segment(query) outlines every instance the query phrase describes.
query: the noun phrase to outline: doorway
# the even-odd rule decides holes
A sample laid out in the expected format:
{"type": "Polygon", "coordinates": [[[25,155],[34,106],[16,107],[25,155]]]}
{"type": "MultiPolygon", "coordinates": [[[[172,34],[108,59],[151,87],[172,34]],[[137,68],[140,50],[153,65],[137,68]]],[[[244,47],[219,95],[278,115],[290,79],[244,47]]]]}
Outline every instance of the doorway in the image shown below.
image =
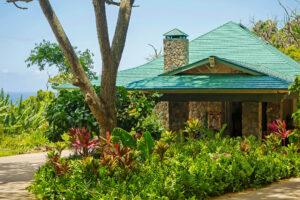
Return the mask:
{"type": "Polygon", "coordinates": [[[263,138],[267,133],[267,122],[268,124],[267,119],[267,102],[262,102],[262,125],[261,123],[262,128],[262,132],[263,138]]]}
{"type": "Polygon", "coordinates": [[[232,131],[231,135],[234,137],[242,136],[242,103],[240,102],[232,102],[232,112],[231,117],[232,131]]]}

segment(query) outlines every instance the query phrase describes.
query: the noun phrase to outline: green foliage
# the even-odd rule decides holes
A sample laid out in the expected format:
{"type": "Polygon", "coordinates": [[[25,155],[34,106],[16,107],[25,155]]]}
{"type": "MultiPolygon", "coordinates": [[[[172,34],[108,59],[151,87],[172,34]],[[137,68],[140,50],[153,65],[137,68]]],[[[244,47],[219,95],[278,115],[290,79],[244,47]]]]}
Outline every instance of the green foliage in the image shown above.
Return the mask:
{"type": "Polygon", "coordinates": [[[146,160],[150,158],[152,153],[154,149],[155,142],[150,133],[149,132],[145,132],[143,135],[143,136],[138,142],[137,148],[141,153],[143,161],[144,160],[146,160]]]}
{"type": "Polygon", "coordinates": [[[59,94],[48,107],[46,111],[46,117],[49,124],[49,129],[46,133],[47,137],[52,141],[57,141],[61,139],[61,135],[69,130],[74,127],[81,128],[85,127],[89,130],[95,132],[99,132],[99,128],[97,123],[95,119],[91,113],[89,108],[87,104],[85,103],[84,98],[80,91],[75,90],[71,91],[61,90],[59,94]]]}
{"type": "Polygon", "coordinates": [[[146,132],[146,131],[150,132],[152,137],[156,140],[159,140],[163,131],[164,131],[164,128],[158,116],[152,110],[152,113],[149,109],[149,115],[145,117],[142,121],[139,121],[137,125],[134,129],[138,132],[146,132]]]}
{"type": "MultiPolygon", "coordinates": [[[[50,78],[49,80],[52,84],[56,85],[64,83],[70,83],[72,79],[70,72],[70,65],[67,61],[62,52],[58,44],[49,42],[49,41],[44,40],[40,43],[35,45],[35,46],[28,58],[26,60],[27,66],[30,67],[37,65],[40,71],[44,71],[47,68],[55,67],[59,73],[58,75],[50,78]]],[[[78,51],[76,52],[80,62],[84,69],[90,79],[96,79],[96,74],[91,70],[94,68],[93,64],[93,55],[88,49],[84,51],[78,51]]]]}
{"type": "MultiPolygon", "coordinates": [[[[183,133],[183,134],[185,138],[193,139],[200,138],[209,138],[214,137],[215,134],[214,131],[210,130],[205,126],[197,119],[191,119],[186,122],[185,130],[184,128],[183,133]]],[[[224,132],[223,127],[222,126],[221,132],[224,132]]],[[[224,128],[225,130],[226,128],[226,127],[224,128]]]]}
{"type": "Polygon", "coordinates": [[[44,133],[48,128],[48,124],[45,115],[45,109],[51,102],[55,95],[51,92],[38,91],[36,96],[32,96],[24,100],[20,99],[17,103],[13,104],[11,101],[9,96],[4,94],[4,90],[1,90],[0,95],[0,156],[10,155],[17,154],[39,149],[44,147],[50,143],[45,136],[44,133]]]}
{"type": "Polygon", "coordinates": [[[45,109],[50,103],[54,97],[54,94],[51,92],[38,91],[36,96],[32,96],[23,101],[20,99],[18,103],[14,104],[9,100],[9,96],[5,96],[3,90],[0,95],[0,128],[2,125],[3,132],[9,134],[18,134],[27,131],[41,130],[43,131],[47,129],[48,125],[46,120],[44,116],[45,109]]]}
{"type": "Polygon", "coordinates": [[[275,20],[271,20],[269,19],[265,21],[257,21],[254,25],[252,29],[254,33],[261,37],[273,45],[281,51],[297,61],[300,61],[300,51],[299,47],[300,43],[300,25],[299,27],[300,17],[297,15],[294,15],[290,16],[289,21],[286,22],[282,28],[278,27],[278,22],[275,20]]]}
{"type": "Polygon", "coordinates": [[[136,148],[137,144],[136,141],[132,135],[131,135],[126,131],[120,128],[115,128],[112,132],[112,139],[111,139],[113,143],[118,143],[126,147],[132,148],[136,148]]]}
{"type": "Polygon", "coordinates": [[[133,91],[129,91],[122,87],[118,87],[117,96],[117,126],[129,131],[133,128],[134,128],[138,125],[143,123],[141,122],[151,114],[159,96],[157,93],[151,94],[145,94],[141,92],[133,91]]]}
{"type": "Polygon", "coordinates": [[[4,133],[0,131],[0,157],[2,156],[6,156],[20,154],[28,152],[31,152],[45,150],[46,146],[50,145],[49,141],[48,140],[45,136],[43,132],[39,130],[34,131],[21,133],[17,135],[5,134],[4,133]]]}
{"type": "Polygon", "coordinates": [[[215,138],[199,140],[189,140],[185,143],[171,142],[169,146],[166,146],[165,137],[170,134],[163,134],[161,141],[157,142],[155,150],[146,162],[137,162],[134,170],[129,171],[123,168],[117,167],[112,171],[104,165],[100,164],[98,158],[82,159],[77,160],[71,159],[68,160],[69,169],[67,173],[58,176],[54,167],[48,164],[41,167],[35,176],[35,179],[30,189],[39,199],[203,199],[213,196],[217,196],[229,192],[235,192],[251,187],[259,187],[272,182],[282,179],[300,175],[300,158],[298,152],[299,148],[292,144],[287,147],[283,147],[279,145],[275,148],[272,144],[273,140],[266,139],[269,145],[259,142],[255,137],[243,138],[227,138],[221,139],[215,138]],[[162,150],[159,154],[160,147],[162,150]]]}
{"type": "MultiPolygon", "coordinates": [[[[48,107],[46,116],[50,126],[49,132],[48,130],[47,134],[48,138],[52,141],[56,141],[60,140],[60,136],[65,132],[69,131],[69,129],[75,127],[79,128],[86,127],[90,131],[97,133],[99,132],[99,127],[88,106],[85,102],[83,96],[80,91],[76,90],[62,90],[49,107],[48,107]]],[[[141,123],[154,108],[157,96],[156,94],[144,94],[140,92],[131,92],[124,89],[120,87],[117,91],[117,126],[129,131],[137,125],[141,123]]],[[[99,88],[97,88],[97,92],[99,92],[99,88]]]]}

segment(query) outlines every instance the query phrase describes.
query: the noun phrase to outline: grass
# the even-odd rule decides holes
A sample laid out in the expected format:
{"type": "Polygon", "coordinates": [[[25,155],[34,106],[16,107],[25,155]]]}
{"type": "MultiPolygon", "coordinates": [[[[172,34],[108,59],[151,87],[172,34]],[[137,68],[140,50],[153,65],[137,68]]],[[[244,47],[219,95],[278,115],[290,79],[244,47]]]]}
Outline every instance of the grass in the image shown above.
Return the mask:
{"type": "Polygon", "coordinates": [[[23,133],[16,135],[7,135],[9,134],[0,133],[0,157],[14,155],[32,152],[42,151],[46,149],[47,146],[51,144],[45,136],[41,131],[34,131],[30,133],[23,133]]]}

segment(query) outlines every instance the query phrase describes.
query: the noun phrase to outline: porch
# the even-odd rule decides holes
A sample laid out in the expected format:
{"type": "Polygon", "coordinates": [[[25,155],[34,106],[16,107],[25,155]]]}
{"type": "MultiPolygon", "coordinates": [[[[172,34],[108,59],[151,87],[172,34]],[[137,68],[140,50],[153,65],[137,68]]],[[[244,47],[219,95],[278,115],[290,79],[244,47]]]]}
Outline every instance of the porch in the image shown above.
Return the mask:
{"type": "Polygon", "coordinates": [[[293,123],[291,117],[296,108],[296,99],[292,95],[288,95],[286,91],[285,92],[275,91],[266,93],[262,92],[249,92],[245,93],[196,93],[189,94],[185,93],[164,93],[156,107],[156,111],[162,120],[166,128],[176,131],[184,128],[185,124],[188,119],[197,119],[204,125],[211,129],[219,130],[223,124],[227,124],[226,134],[234,137],[239,136],[243,136],[254,135],[260,138],[267,132],[267,124],[277,119],[282,119],[286,121],[288,128],[293,128],[293,123]]]}

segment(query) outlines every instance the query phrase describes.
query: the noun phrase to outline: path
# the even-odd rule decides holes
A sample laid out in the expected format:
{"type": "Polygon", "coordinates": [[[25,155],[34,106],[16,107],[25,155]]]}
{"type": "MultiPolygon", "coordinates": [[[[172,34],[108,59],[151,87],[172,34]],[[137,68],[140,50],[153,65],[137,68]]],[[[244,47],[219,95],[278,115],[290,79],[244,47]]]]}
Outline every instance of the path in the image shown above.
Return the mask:
{"type": "MultiPolygon", "coordinates": [[[[46,159],[46,153],[34,153],[32,154],[27,154],[12,156],[4,157],[0,157],[0,199],[12,200],[29,199],[33,199],[33,196],[28,193],[26,189],[33,177],[34,172],[38,169],[38,167],[44,163],[46,159]]],[[[71,153],[68,151],[64,151],[62,156],[66,156],[71,153]]]]}
{"type": "Polygon", "coordinates": [[[212,200],[299,200],[300,198],[300,178],[291,178],[293,179],[285,180],[281,181],[264,188],[255,190],[248,190],[244,192],[237,193],[227,194],[223,196],[215,198],[212,198],[212,200]]]}

